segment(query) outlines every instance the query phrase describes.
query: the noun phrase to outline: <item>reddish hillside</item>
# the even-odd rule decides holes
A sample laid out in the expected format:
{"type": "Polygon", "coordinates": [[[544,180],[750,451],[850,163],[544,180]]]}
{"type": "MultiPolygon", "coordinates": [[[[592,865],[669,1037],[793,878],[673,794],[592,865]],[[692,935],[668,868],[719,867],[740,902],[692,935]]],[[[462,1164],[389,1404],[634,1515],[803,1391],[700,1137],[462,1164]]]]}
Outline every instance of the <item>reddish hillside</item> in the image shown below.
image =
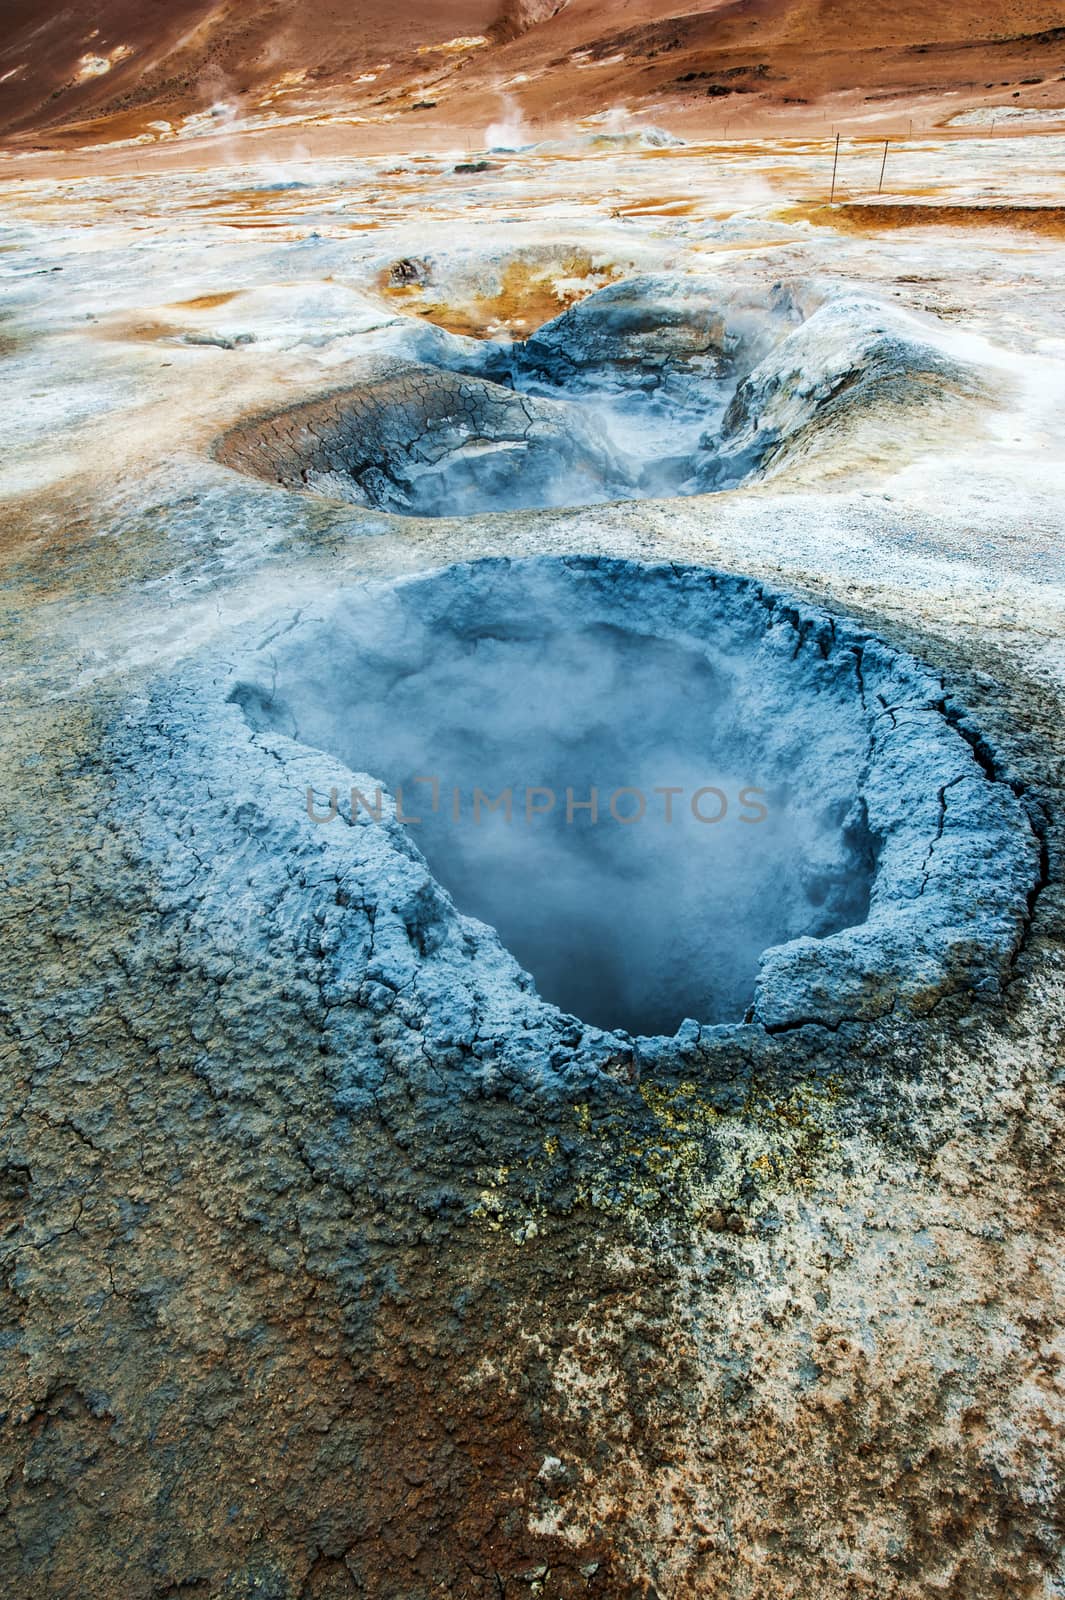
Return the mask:
{"type": "Polygon", "coordinates": [[[0,136],[21,146],[76,148],[138,137],[166,142],[180,136],[354,116],[363,139],[398,122],[413,142],[496,120],[507,96],[535,126],[555,126],[620,104],[686,131],[720,127],[723,115],[768,132],[830,116],[838,124],[873,128],[879,118],[915,109],[923,126],[966,106],[1003,105],[1042,108],[1065,104],[1065,5],[1044,0],[967,0],[938,6],[899,0],[888,8],[846,0],[689,0],[688,10],[669,0],[437,0],[429,4],[390,7],[362,0],[100,0],[72,11],[58,0],[8,0],[0,65],[0,136]]]}

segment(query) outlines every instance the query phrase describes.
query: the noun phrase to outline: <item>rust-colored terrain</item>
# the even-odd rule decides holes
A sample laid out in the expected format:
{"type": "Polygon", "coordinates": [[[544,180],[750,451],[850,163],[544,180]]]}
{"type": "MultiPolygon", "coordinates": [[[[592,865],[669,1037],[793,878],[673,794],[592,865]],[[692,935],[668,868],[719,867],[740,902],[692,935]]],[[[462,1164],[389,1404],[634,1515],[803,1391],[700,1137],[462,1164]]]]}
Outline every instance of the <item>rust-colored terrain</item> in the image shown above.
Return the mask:
{"type": "Polygon", "coordinates": [[[682,133],[719,132],[726,126],[772,133],[823,131],[825,123],[855,131],[933,125],[970,108],[997,107],[1044,112],[1065,107],[1065,6],[1041,0],[980,4],[870,6],[851,0],[659,0],[449,0],[419,7],[388,8],[362,0],[297,5],[296,0],[177,0],[100,0],[73,15],[55,1],[9,4],[0,62],[0,136],[21,148],[85,149],[130,139],[152,144],[213,134],[269,136],[300,126],[343,127],[347,146],[431,144],[460,137],[472,143],[493,123],[522,119],[529,138],[613,109],[641,112],[682,133]]]}

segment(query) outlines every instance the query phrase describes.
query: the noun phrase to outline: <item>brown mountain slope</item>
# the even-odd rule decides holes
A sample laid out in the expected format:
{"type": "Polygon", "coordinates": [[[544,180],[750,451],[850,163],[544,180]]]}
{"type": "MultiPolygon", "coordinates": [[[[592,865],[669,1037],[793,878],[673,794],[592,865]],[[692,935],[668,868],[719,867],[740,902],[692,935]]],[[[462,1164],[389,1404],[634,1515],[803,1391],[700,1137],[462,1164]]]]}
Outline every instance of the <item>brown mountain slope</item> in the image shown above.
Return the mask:
{"type": "Polygon", "coordinates": [[[872,5],[853,0],[690,0],[687,9],[673,0],[423,0],[420,5],[387,7],[378,0],[97,0],[75,12],[53,0],[7,0],[0,54],[0,137],[19,146],[74,148],[136,138],[153,141],[352,117],[364,141],[397,121],[413,141],[485,127],[508,98],[535,127],[553,126],[622,105],[688,131],[719,125],[723,116],[768,129],[830,115],[837,125],[869,125],[910,108],[925,124],[972,105],[1052,108],[1065,102],[1065,4],[1044,0],[872,5]]]}

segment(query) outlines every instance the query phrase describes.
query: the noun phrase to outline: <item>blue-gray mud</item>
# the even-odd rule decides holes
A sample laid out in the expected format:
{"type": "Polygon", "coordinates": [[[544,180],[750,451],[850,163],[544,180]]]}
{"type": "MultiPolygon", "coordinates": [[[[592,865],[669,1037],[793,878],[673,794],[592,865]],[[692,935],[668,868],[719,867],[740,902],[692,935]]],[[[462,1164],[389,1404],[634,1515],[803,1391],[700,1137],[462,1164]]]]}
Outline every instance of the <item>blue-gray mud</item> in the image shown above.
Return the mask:
{"type": "Polygon", "coordinates": [[[863,420],[899,413],[927,429],[932,417],[952,417],[984,391],[981,375],[899,309],[859,293],[823,297],[812,289],[778,284],[768,294],[687,279],[636,277],[596,292],[521,342],[477,342],[422,328],[408,334],[409,356],[394,355],[358,383],[237,424],[217,444],[218,459],[243,472],[291,488],[407,515],[442,517],[716,492],[777,473],[805,457],[838,453],[863,420]]]}
{"type": "MultiPolygon", "coordinates": [[[[999,1004],[1023,941],[1041,872],[1040,843],[1024,801],[1004,779],[935,674],[860,629],[747,580],[690,568],[575,558],[465,564],[413,579],[340,591],[187,664],[126,710],[108,737],[119,779],[114,806],[156,908],[155,936],[138,958],[157,964],[171,939],[176,962],[206,941],[217,1003],[193,1029],[201,1044],[190,1070],[210,1096],[280,1096],[272,1116],[307,1118],[309,1071],[316,1108],[297,1146],[310,1172],[350,1194],[371,1190],[433,1216],[481,1213],[487,1185],[520,1234],[534,1217],[600,1193],[637,1228],[688,1204],[717,1159],[709,1137],[696,1171],[675,1171],[661,1147],[691,1139],[689,1120],[624,1139],[608,1159],[571,1138],[575,1109],[599,1131],[646,1122],[648,1095],[683,1088],[716,1113],[741,1110],[756,1081],[846,1090],[861,1041],[894,1023],[934,1025],[941,1010],[999,1004]],[[587,646],[608,614],[617,633],[695,651],[720,698],[692,704],[689,735],[720,739],[741,741],[743,758],[770,763],[769,806],[799,804],[795,861],[777,847],[736,869],[756,929],[825,918],[829,931],[770,945],[750,974],[731,920],[722,935],[711,873],[704,924],[693,896],[676,937],[634,941],[631,975],[643,1004],[654,1003],[647,974],[668,984],[671,956],[685,965],[686,994],[712,994],[715,959],[752,992],[747,1009],[724,1023],[689,1015],[674,1033],[649,1036],[604,1028],[549,1003],[491,926],[464,915],[417,847],[418,827],[398,823],[386,773],[356,763],[363,729],[386,738],[390,719],[382,681],[419,691],[418,670],[438,666],[451,693],[456,659],[471,650],[587,646]],[[350,797],[354,789],[372,803],[381,786],[381,821],[350,797]],[[217,1030],[232,1025],[237,1037],[220,1049],[217,1030]],[[768,865],[777,902],[766,910],[768,865]]],[[[593,833],[575,828],[556,845],[576,871],[593,833]]],[[[434,723],[393,717],[412,755],[434,723]]],[[[524,736],[543,735],[545,707],[538,694],[524,736]]],[[[595,724],[572,728],[574,750],[594,747],[595,724]]],[[[652,850],[648,889],[651,905],[664,867],[652,850]]],[[[517,822],[504,848],[519,855],[529,834],[517,822]]],[[[503,698],[496,731],[514,732],[514,711],[503,698]]],[[[676,848],[681,871],[696,843],[693,829],[676,848]]],[[[258,1126],[259,1116],[232,1122],[239,1139],[258,1126]]],[[[618,710],[610,696],[597,707],[602,727],[618,710]]],[[[457,832],[440,834],[445,860],[457,832]]],[[[608,940],[616,905],[598,930],[608,940]]]]}
{"type": "MultiPolygon", "coordinates": [[[[702,1525],[751,1493],[749,1516],[782,1518],[802,1482],[828,1494],[839,1466],[875,1447],[881,1472],[903,1483],[914,1451],[942,1450],[944,1419],[922,1367],[897,1376],[898,1409],[824,1406],[845,1362],[837,1344],[795,1347],[786,1394],[757,1351],[789,1328],[788,1292],[842,1295],[853,1200],[826,1199],[835,1184],[865,1192],[853,1151],[913,1152],[944,1137],[924,1066],[957,1083],[956,1039],[1007,1037],[1044,865],[1034,829],[1041,811],[938,675],[865,630],[756,582],[694,568],[571,558],[465,564],[397,583],[352,585],[211,648],[135,691],[62,710],[17,801],[24,886],[40,913],[25,922],[3,1199],[15,1236],[6,1290],[20,1310],[10,1384],[16,1471],[8,1480],[8,1565],[47,1595],[218,1595],[419,1600],[441,1593],[633,1596],[700,1593],[729,1556],[686,1523],[661,1556],[647,1533],[662,1472],[693,1486],[702,1525]],[[608,614],[615,634],[698,655],[727,708],[742,693],[789,716],[751,741],[822,776],[836,824],[817,845],[839,851],[849,816],[867,877],[864,922],[773,946],[763,958],[750,1019],[641,1038],[597,1028],[548,1004],[490,927],[463,917],[385,796],[383,820],[313,822],[306,807],[392,775],[355,772],[344,711],[380,691],[367,652],[384,672],[478,637],[487,647],[593,638],[608,614]],[[794,1478],[774,1442],[778,1401],[814,1430],[794,1478]],[[816,1260],[790,1256],[791,1212],[810,1193],[832,1212],[812,1218],[816,1260]],[[25,844],[43,830],[71,845],[58,879],[25,844]],[[52,772],[64,772],[63,807],[48,811],[52,772]],[[742,1309],[755,1289],[770,1322],[742,1309]],[[794,717],[809,749],[789,746],[794,717]]],[[[963,1510],[981,1540],[987,1515],[1023,1519],[1009,1568],[1025,1581],[1048,1560],[1043,1526],[1003,1484],[990,1511],[966,1489],[963,1510]]],[[[701,684],[690,711],[690,737],[714,720],[701,684]]],[[[820,1570],[817,1552],[791,1550],[781,1574],[820,1570]]],[[[970,1589],[990,1596],[1004,1563],[996,1556],[970,1589]]],[[[929,1295],[943,1273],[931,1246],[919,1287],[929,1295]]],[[[964,1482],[986,1491],[967,1457],[964,1482]]]]}
{"type": "MultiPolygon", "coordinates": [[[[329,914],[329,991],[355,998],[381,987],[424,1011],[429,1038],[447,1053],[481,1034],[538,1036],[590,1022],[646,1038],[621,1046],[654,1056],[670,1048],[658,1035],[732,1022],[770,1032],[877,1018],[901,1004],[926,1012],[957,988],[996,993],[1019,947],[1038,870],[1038,843],[1016,794],[986,771],[944,700],[942,682],[900,651],[757,584],[704,570],[578,558],[479,562],[396,583],[342,591],[270,628],[240,666],[227,706],[204,711],[222,770],[207,783],[215,798],[231,789],[216,826],[252,807],[270,862],[334,869],[358,904],[329,914]],[[499,944],[487,922],[505,931],[549,996],[572,997],[575,1016],[557,1016],[499,944]],[[424,813],[406,828],[396,820],[396,789],[407,814],[424,813]],[[455,885],[455,901],[431,874],[455,885]]],[[[249,890],[222,875],[218,890],[225,900],[249,890]]],[[[227,842],[220,859],[245,864],[248,852],[227,842]]]]}

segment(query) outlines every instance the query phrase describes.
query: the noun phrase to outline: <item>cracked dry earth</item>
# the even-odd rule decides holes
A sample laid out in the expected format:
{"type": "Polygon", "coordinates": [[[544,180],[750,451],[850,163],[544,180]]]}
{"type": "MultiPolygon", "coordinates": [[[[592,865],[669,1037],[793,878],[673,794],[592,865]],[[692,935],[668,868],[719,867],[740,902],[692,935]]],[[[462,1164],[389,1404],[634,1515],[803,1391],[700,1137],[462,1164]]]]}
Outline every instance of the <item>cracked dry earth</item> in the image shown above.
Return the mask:
{"type": "MultiPolygon", "coordinates": [[[[475,377],[454,375],[434,368],[392,364],[378,380],[368,376],[356,390],[310,401],[261,422],[254,420],[232,431],[219,445],[219,458],[229,465],[296,489],[309,488],[357,502],[410,507],[415,503],[394,484],[387,468],[399,458],[413,454],[423,443],[446,464],[452,441],[484,438],[491,441],[490,450],[520,449],[524,473],[553,473],[580,454],[567,430],[574,426],[564,414],[552,412],[550,404],[519,395],[475,377]],[[548,456],[541,468],[536,456],[548,456]]],[[[593,458],[598,452],[589,438],[586,454],[593,458]]]]}
{"type": "MultiPolygon", "coordinates": [[[[469,194],[436,167],[399,177],[372,232],[337,222],[337,204],[385,181],[370,162],[299,171],[302,190],[268,193],[256,225],[201,219],[234,172],[11,185],[4,206],[5,649],[3,1278],[0,1568],[5,1592],[28,1596],[420,1600],[424,1597],[1033,1597],[1062,1595],[1062,873],[1061,252],[1052,240],[1002,229],[839,234],[780,213],[805,194],[803,169],[753,145],[696,166],[692,152],[597,158],[594,184],[531,157],[486,180],[467,240],[453,242],[469,194]],[[977,781],[1010,798],[1007,834],[958,857],[980,920],[1000,889],[1018,913],[978,973],[962,959],[901,994],[868,987],[864,1005],[777,1030],[755,1019],[643,1041],[596,1030],[543,1004],[489,929],[464,922],[422,864],[413,830],[319,827],[305,813],[304,786],[351,782],[340,757],[255,727],[232,697],[234,683],[280,670],[299,626],[319,627],[344,593],[466,562],[579,556],[733,574],[914,660],[967,737],[977,781]],[[540,276],[578,244],[613,278],[689,275],[711,293],[873,298],[908,318],[976,377],[944,410],[931,378],[809,428],[752,480],[724,493],[456,517],[400,515],[237,471],[218,452],[232,431],[415,364],[469,372],[475,345],[400,314],[376,290],[388,261],[432,253],[441,292],[486,297],[516,257],[540,276]],[[688,217],[611,218],[611,189],[697,194],[688,217]],[[1013,881],[1010,852],[1023,834],[1026,878],[1013,881]]],[[[956,195],[1017,185],[1007,138],[972,162],[960,147],[913,146],[914,180],[956,195]]],[[[784,437],[797,387],[764,388],[784,437]]]]}

